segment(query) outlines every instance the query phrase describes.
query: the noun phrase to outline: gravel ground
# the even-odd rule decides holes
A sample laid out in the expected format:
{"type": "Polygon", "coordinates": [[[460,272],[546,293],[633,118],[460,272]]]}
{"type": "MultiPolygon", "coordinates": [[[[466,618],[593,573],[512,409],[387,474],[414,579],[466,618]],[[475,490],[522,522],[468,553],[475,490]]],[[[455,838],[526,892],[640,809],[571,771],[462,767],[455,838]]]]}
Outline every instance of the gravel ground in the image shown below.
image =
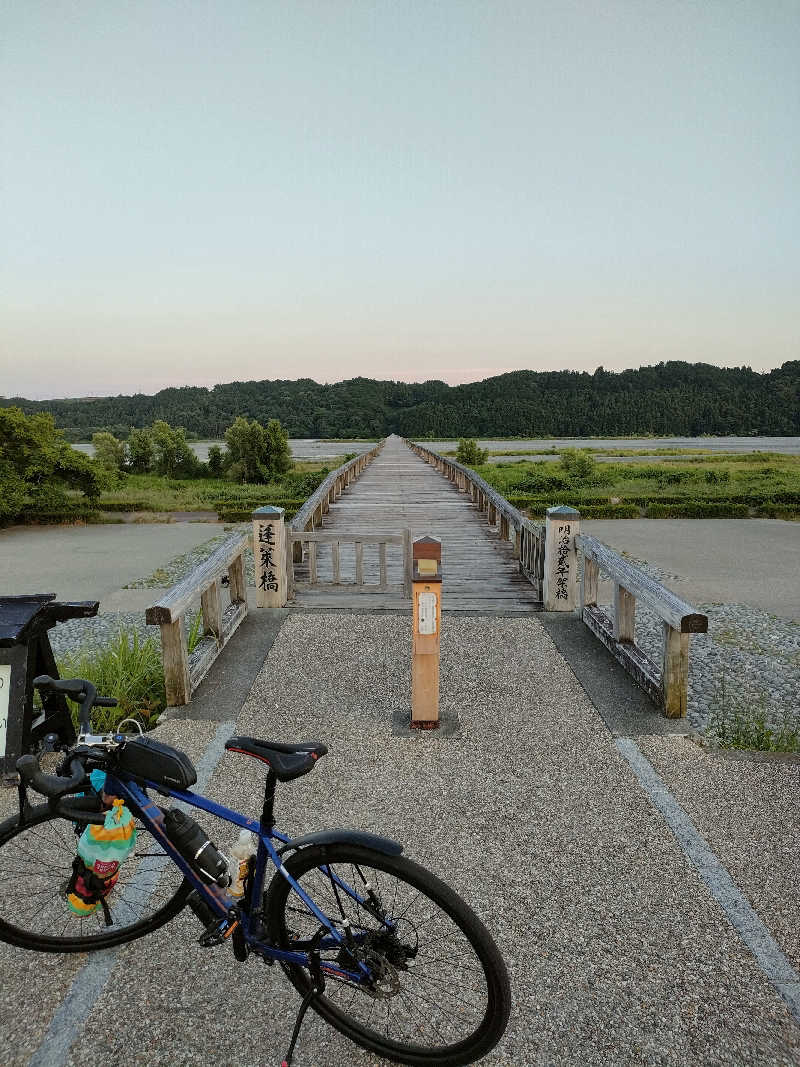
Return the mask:
{"type": "MultiPolygon", "coordinates": [[[[709,633],[690,636],[688,709],[686,718],[695,729],[704,732],[710,727],[713,734],[725,716],[732,718],[737,712],[749,714],[763,710],[768,722],[776,726],[786,724],[800,732],[800,623],[773,615],[750,605],[738,603],[702,603],[695,606],[709,617],[709,633]]],[[[643,604],[637,603],[636,622],[636,642],[659,666],[662,652],[662,624],[660,619],[643,604]]],[[[627,556],[630,560],[659,582],[669,582],[686,600],[691,600],[689,589],[679,588],[686,579],[643,560],[627,556]]],[[[612,598],[612,583],[601,581],[598,600],[609,605],[612,598]]]]}
{"type": "MultiPolygon", "coordinates": [[[[495,935],[512,971],[513,1013],[505,1041],[482,1062],[509,1065],[797,1065],[800,1061],[800,1030],[732,930],[620,757],[593,707],[536,619],[447,618],[442,637],[442,707],[461,716],[461,739],[391,736],[392,713],[409,710],[409,657],[409,620],[397,616],[294,616],[286,621],[241,713],[238,731],[276,739],[323,738],[331,749],[312,774],[280,789],[278,823],[294,832],[345,824],[403,839],[410,855],[444,877],[470,902],[495,935]]],[[[67,1059],[69,1067],[98,1059],[146,1066],[220,1063],[246,1067],[281,1062],[299,1001],[278,968],[236,964],[226,948],[202,950],[195,942],[200,926],[188,910],[166,928],[119,951],[111,981],[98,998],[67,1059]]],[[[694,761],[683,766],[670,748],[647,741],[646,752],[755,903],[786,951],[796,952],[796,891],[776,812],[791,813],[792,783],[768,767],[755,783],[731,763],[736,780],[725,781],[723,760],[688,747],[694,761]],[[747,859],[762,856],[762,878],[773,867],[770,893],[756,898],[759,879],[747,859]],[[733,785],[748,819],[738,826],[733,805],[722,802],[733,785]],[[704,792],[701,768],[711,768],[711,786],[704,792]]],[[[39,957],[0,945],[3,980],[0,1058],[11,1067],[27,1064],[83,957],[39,957]],[[30,988],[46,988],[48,996],[29,998],[30,988]]],[[[295,1059],[297,1067],[384,1063],[353,1045],[309,1013],[295,1059]]],[[[255,760],[224,756],[207,792],[219,800],[257,815],[264,775],[255,760]]],[[[199,758],[217,724],[172,718],[156,734],[199,758]]],[[[200,820],[222,848],[232,842],[231,828],[204,814],[200,820]]]]}
{"type": "Polygon", "coordinates": [[[637,743],[746,896],[757,904],[760,916],[796,968],[800,971],[800,923],[797,916],[800,899],[800,866],[797,862],[797,846],[800,839],[800,760],[736,758],[725,753],[709,754],[687,738],[640,738],[637,743]]]}
{"type": "MultiPolygon", "coordinates": [[[[171,587],[189,575],[196,567],[204,562],[215,551],[218,546],[234,533],[249,533],[250,523],[226,525],[221,533],[175,557],[149,574],[129,582],[124,588],[133,589],[171,587]]],[[[254,585],[253,558],[251,548],[245,551],[245,562],[246,574],[249,584],[254,585]]]]}
{"type": "MultiPolygon", "coordinates": [[[[410,643],[408,620],[400,617],[295,615],[285,622],[241,715],[239,731],[277,739],[323,738],[331,748],[314,773],[280,790],[278,822],[295,831],[349,824],[402,839],[410,855],[443,876],[472,904],[493,932],[510,966],[514,1004],[511,1023],[503,1043],[482,1062],[496,1064],[796,1065],[800,1060],[800,1030],[732,930],[620,757],[595,710],[536,620],[448,618],[443,632],[442,701],[461,718],[461,739],[391,736],[394,710],[409,710],[409,658],[396,652],[410,643]]],[[[298,1002],[281,973],[252,961],[241,968],[223,950],[203,951],[193,943],[197,923],[185,914],[168,928],[121,952],[114,981],[99,998],[68,1062],[75,1067],[92,1057],[141,1065],[225,1063],[248,1067],[282,1059],[298,1002]]],[[[381,1063],[309,1016],[295,1060],[297,1067],[381,1063]]],[[[212,782],[211,794],[257,815],[264,776],[255,761],[228,755],[212,782]]],[[[194,724],[172,719],[158,736],[191,739],[194,724]]],[[[221,843],[231,837],[202,820],[221,843]]],[[[760,847],[757,823],[749,847],[760,847]]]]}
{"type": "MultiPolygon", "coordinates": [[[[691,636],[688,722],[701,733],[719,726],[723,715],[734,716],[737,711],[763,710],[769,723],[779,726],[784,723],[800,731],[800,623],[773,615],[746,604],[697,604],[697,608],[709,615],[709,634],[691,636]]],[[[144,636],[158,637],[157,628],[146,626],[143,612],[107,613],[90,620],[73,620],[51,630],[51,641],[57,654],[71,647],[103,644],[122,627],[134,629],[144,636]]],[[[148,576],[133,581],[125,588],[136,589],[167,587],[179,581],[206,559],[231,532],[247,532],[250,524],[238,524],[169,561],[148,576]]],[[[643,605],[637,605],[637,642],[658,665],[661,654],[661,621],[643,605]]],[[[690,599],[685,577],[630,555],[626,556],[658,581],[671,583],[690,599]]],[[[247,584],[254,587],[252,552],[248,549],[244,555],[247,584]]],[[[600,583],[600,600],[611,601],[611,583],[600,583]]]]}

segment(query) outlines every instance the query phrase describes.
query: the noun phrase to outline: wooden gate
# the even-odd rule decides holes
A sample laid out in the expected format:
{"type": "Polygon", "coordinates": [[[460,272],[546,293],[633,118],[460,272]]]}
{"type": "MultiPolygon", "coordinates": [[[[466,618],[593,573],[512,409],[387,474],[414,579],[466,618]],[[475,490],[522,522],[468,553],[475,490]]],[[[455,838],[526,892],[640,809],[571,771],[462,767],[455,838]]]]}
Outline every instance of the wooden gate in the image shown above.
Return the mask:
{"type": "Polygon", "coordinates": [[[389,593],[411,598],[411,530],[407,528],[395,534],[313,530],[293,530],[287,526],[287,553],[288,595],[291,599],[296,591],[307,591],[357,593],[389,593]],[[390,545],[396,550],[390,553],[390,545]]]}

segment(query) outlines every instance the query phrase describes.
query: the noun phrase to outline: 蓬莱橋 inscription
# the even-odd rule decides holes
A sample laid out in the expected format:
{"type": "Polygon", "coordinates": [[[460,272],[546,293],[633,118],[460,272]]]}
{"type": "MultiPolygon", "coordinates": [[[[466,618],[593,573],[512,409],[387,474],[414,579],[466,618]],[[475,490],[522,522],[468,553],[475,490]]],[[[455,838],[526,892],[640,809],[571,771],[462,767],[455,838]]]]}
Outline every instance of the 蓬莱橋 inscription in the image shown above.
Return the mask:
{"type": "Polygon", "coordinates": [[[287,598],[284,508],[266,506],[255,510],[252,515],[256,594],[258,607],[280,607],[285,605],[287,598]]]}

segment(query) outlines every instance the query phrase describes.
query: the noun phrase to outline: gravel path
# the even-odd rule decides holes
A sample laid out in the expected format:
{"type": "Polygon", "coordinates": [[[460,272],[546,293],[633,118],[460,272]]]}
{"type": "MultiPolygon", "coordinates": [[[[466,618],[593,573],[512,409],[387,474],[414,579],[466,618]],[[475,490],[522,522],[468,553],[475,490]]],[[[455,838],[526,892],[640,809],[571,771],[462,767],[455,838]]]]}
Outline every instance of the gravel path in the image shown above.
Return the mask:
{"type": "MultiPolygon", "coordinates": [[[[763,711],[768,723],[779,728],[783,723],[800,732],[800,622],[779,617],[744,603],[702,603],[694,605],[709,617],[709,632],[690,637],[688,720],[695,729],[713,733],[738,714],[763,711]]],[[[660,664],[662,641],[661,620],[643,604],[637,604],[636,623],[636,641],[656,664],[660,664]]],[[[691,599],[686,579],[643,560],[626,556],[656,580],[668,584],[686,599],[691,599]]],[[[610,605],[613,593],[611,582],[600,582],[599,601],[610,605]]]]}
{"type": "MultiPolygon", "coordinates": [[[[288,617],[240,715],[238,731],[278,739],[323,738],[331,749],[312,774],[279,789],[278,822],[293,833],[341,824],[379,832],[405,840],[409,854],[446,878],[480,913],[502,948],[512,975],[513,1013],[506,1039],[482,1063],[500,1065],[733,1065],[795,1067],[800,1061],[800,1030],[691,868],[678,845],[617,752],[606,727],[536,619],[446,618],[442,644],[442,702],[461,718],[461,738],[391,735],[393,713],[409,709],[409,681],[409,619],[393,616],[293,616],[288,617]]],[[[282,1060],[299,1000],[277,968],[235,964],[226,949],[202,950],[194,943],[199,926],[187,911],[167,928],[119,952],[111,981],[96,1000],[66,1062],[73,1067],[95,1058],[146,1067],[216,1063],[253,1067],[282,1060]]],[[[310,1014],[295,1059],[297,1067],[342,1067],[383,1063],[349,1043],[310,1014]]],[[[264,773],[256,761],[233,755],[224,757],[208,791],[217,799],[257,815],[264,773]]],[[[173,718],[157,730],[160,739],[187,747],[195,760],[214,725],[173,718]]],[[[48,1017],[34,1011],[23,1042],[4,1046],[9,1067],[26,1064],[48,1017]]],[[[17,995],[42,981],[43,970],[33,964],[12,981],[4,1011],[16,1013],[17,995]]],[[[746,848],[770,855],[764,829],[755,817],[747,827],[746,848]]],[[[234,836],[204,815],[202,822],[223,848],[234,836]]],[[[788,810],[797,803],[776,778],[772,796],[788,810]]],[[[54,995],[64,995],[63,975],[56,970],[54,995]]],[[[797,909],[784,901],[787,928],[797,909]]]]}
{"type": "MultiPolygon", "coordinates": [[[[800,730],[800,622],[778,617],[752,606],[738,603],[720,604],[697,604],[709,617],[709,634],[691,637],[688,712],[688,722],[700,732],[719,730],[725,716],[729,720],[738,713],[763,710],[769,724],[800,730]]],[[[158,639],[158,628],[145,626],[143,611],[107,613],[90,620],[75,620],[55,627],[50,636],[57,655],[70,648],[100,645],[115,635],[121,627],[134,629],[142,636],[158,639]]],[[[127,589],[158,589],[178,582],[204,561],[231,532],[247,532],[250,524],[238,524],[170,560],[154,572],[129,583],[127,589]]],[[[643,605],[637,605],[637,641],[657,664],[661,660],[661,621],[643,605]]],[[[628,558],[658,581],[668,583],[686,598],[690,594],[686,577],[627,554],[628,558]]],[[[247,584],[254,586],[252,551],[248,549],[244,555],[247,584]]],[[[609,603],[613,592],[608,582],[600,583],[600,601],[609,603]]]]}

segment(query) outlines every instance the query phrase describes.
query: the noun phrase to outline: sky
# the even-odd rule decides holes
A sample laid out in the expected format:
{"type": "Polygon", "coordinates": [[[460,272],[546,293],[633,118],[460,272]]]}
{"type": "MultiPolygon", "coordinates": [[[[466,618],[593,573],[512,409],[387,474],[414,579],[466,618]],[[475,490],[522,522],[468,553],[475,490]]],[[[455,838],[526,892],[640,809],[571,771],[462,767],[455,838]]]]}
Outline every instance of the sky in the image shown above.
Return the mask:
{"type": "Polygon", "coordinates": [[[0,394],[42,398],[156,391],[165,386],[269,378],[444,380],[456,384],[515,369],[619,369],[675,359],[765,370],[800,357],[800,6],[798,0],[243,0],[0,1],[0,394]]]}

